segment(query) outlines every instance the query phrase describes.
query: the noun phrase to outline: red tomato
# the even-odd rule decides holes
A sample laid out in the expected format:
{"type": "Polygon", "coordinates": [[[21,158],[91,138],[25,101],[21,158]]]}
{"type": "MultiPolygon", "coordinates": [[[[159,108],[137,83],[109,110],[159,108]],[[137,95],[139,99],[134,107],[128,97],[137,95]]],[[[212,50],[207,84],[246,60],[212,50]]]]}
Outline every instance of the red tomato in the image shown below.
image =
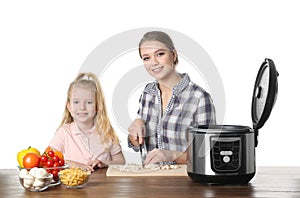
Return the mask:
{"type": "Polygon", "coordinates": [[[57,169],[55,169],[51,171],[52,175],[53,175],[53,179],[56,181],[58,181],[59,178],[58,175],[59,170],[57,169]]]}
{"type": "Polygon", "coordinates": [[[48,153],[49,158],[50,157],[54,157],[55,154],[53,150],[50,150],[48,153]]]}
{"type": "Polygon", "coordinates": [[[23,164],[24,168],[28,168],[39,167],[40,162],[40,158],[39,155],[38,155],[35,153],[28,153],[24,156],[23,160],[23,164]]]}
{"type": "Polygon", "coordinates": [[[47,163],[46,161],[46,166],[49,167],[53,167],[53,160],[48,159],[47,163]]]}
{"type": "Polygon", "coordinates": [[[53,167],[59,167],[60,166],[59,162],[54,162],[53,165],[53,167]]]}
{"type": "Polygon", "coordinates": [[[64,157],[62,153],[63,152],[61,152],[50,147],[47,147],[44,152],[45,153],[50,157],[54,157],[52,156],[50,156],[49,153],[51,151],[55,152],[54,153],[54,155],[57,155],[60,159],[64,159],[64,157]]]}
{"type": "Polygon", "coordinates": [[[65,163],[64,159],[60,159],[58,162],[60,166],[63,166],[65,163]]]}
{"type": "Polygon", "coordinates": [[[52,159],[53,159],[54,162],[58,162],[60,160],[58,156],[56,155],[54,155],[52,159]]]}
{"type": "Polygon", "coordinates": [[[40,159],[40,161],[44,163],[48,161],[48,157],[46,155],[42,155],[40,159]]]}

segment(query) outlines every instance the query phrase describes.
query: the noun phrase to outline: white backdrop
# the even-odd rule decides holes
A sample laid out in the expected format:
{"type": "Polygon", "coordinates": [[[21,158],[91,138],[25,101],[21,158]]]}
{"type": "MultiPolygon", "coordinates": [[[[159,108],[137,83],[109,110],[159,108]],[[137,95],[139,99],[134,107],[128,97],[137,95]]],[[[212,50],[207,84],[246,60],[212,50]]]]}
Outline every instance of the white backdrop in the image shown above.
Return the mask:
{"type": "MultiPolygon", "coordinates": [[[[300,40],[299,20],[300,14],[296,1],[237,1],[166,1],[154,0],[143,3],[139,0],[123,1],[107,1],[101,3],[96,1],[53,1],[49,2],[33,1],[11,1],[5,3],[1,1],[0,6],[0,66],[1,74],[0,83],[1,93],[0,102],[1,137],[0,141],[1,159],[0,168],[13,168],[17,166],[16,155],[18,151],[30,146],[43,150],[48,144],[61,120],[65,102],[68,85],[78,73],[81,65],[91,51],[108,38],[125,31],[137,28],[148,27],[162,27],[180,32],[190,37],[203,47],[213,60],[221,75],[225,89],[226,99],[226,113],[225,124],[244,125],[251,126],[251,99],[255,78],[260,65],[266,57],[273,59],[280,74],[279,79],[279,90],[277,102],[269,119],[265,125],[260,131],[259,144],[256,150],[256,165],[261,166],[300,166],[299,143],[300,131],[296,128],[299,118],[298,114],[300,97],[297,85],[299,85],[298,63],[300,40]]],[[[108,77],[101,82],[105,90],[111,90],[108,77]]],[[[136,109],[134,103],[129,102],[131,113],[135,113],[136,109]]],[[[121,134],[122,146],[126,145],[125,134],[121,134]]]]}

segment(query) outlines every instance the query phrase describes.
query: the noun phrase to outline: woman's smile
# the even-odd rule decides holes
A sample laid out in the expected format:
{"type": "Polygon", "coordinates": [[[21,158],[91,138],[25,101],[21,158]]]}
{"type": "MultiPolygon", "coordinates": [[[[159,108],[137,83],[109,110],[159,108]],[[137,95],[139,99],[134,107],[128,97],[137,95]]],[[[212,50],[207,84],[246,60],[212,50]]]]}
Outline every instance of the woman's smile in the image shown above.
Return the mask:
{"type": "Polygon", "coordinates": [[[153,69],[152,70],[153,73],[156,74],[160,73],[163,69],[163,66],[159,66],[161,67],[157,67],[153,69]]]}

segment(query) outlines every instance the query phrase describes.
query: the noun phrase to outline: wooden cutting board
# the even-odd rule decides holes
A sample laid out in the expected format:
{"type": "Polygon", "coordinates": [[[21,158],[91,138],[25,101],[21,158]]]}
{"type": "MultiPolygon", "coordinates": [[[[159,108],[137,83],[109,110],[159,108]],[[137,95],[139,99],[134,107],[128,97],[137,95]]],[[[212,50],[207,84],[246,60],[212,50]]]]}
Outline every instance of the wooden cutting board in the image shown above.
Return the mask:
{"type": "MultiPolygon", "coordinates": [[[[123,177],[128,176],[132,177],[145,176],[188,176],[187,174],[186,165],[177,165],[180,167],[176,169],[162,170],[158,170],[147,172],[142,173],[130,172],[123,172],[116,169],[116,168],[120,166],[120,165],[110,165],[107,170],[106,175],[107,176],[116,176],[123,177]]],[[[124,167],[127,165],[121,165],[124,166],[124,167]]]]}

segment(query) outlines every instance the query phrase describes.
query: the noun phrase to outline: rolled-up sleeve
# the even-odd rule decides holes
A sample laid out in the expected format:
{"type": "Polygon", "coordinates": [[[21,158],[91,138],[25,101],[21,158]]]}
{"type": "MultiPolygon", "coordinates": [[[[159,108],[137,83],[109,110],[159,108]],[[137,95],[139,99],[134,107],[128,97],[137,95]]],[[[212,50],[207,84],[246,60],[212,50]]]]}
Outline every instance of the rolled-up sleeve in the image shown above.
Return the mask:
{"type": "Polygon", "coordinates": [[[199,104],[197,110],[195,114],[195,118],[194,123],[196,125],[212,125],[216,124],[216,113],[214,104],[212,99],[209,93],[205,92],[204,92],[202,96],[199,100],[199,104]]]}

